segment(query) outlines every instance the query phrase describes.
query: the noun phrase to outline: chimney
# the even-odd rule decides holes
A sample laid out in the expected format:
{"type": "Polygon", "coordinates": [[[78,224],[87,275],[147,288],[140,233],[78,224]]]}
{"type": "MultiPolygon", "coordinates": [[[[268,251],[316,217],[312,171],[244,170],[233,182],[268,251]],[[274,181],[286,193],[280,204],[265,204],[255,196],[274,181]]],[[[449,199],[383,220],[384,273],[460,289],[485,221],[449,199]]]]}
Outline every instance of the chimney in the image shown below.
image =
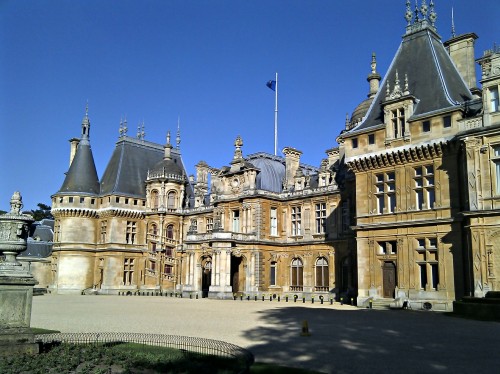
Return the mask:
{"type": "Polygon", "coordinates": [[[80,139],[76,138],[73,138],[69,140],[70,144],[70,156],[69,165],[70,167],[75,156],[77,149],[78,146],[80,142],[80,139]]]}
{"type": "Polygon", "coordinates": [[[474,45],[475,41],[478,37],[474,32],[457,36],[443,43],[444,44],[453,62],[469,88],[475,95],[478,91],[476,77],[474,50],[474,45]]]}
{"type": "Polygon", "coordinates": [[[299,167],[300,159],[302,152],[294,148],[290,147],[285,147],[282,152],[285,156],[285,175],[284,190],[290,190],[294,185],[294,178],[299,167]]]}

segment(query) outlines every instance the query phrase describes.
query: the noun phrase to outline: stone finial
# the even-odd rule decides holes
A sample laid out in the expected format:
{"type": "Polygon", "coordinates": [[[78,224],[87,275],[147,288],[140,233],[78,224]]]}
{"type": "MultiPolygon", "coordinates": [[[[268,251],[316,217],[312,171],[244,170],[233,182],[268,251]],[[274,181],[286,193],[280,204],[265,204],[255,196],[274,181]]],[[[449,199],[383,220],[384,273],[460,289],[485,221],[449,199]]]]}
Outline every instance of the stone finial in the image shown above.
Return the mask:
{"type": "Polygon", "coordinates": [[[238,135],[234,143],[235,146],[234,159],[240,159],[242,158],[242,154],[241,147],[243,146],[243,142],[240,136],[238,135]]]}
{"type": "Polygon", "coordinates": [[[372,54],[371,68],[371,72],[372,74],[376,74],[377,73],[376,70],[377,63],[376,60],[376,55],[374,51],[372,54]]]}
{"type": "Polygon", "coordinates": [[[432,26],[434,27],[435,23],[437,19],[437,14],[434,9],[434,4],[433,0],[431,0],[430,3],[430,8],[429,21],[430,21],[432,26]]]}
{"type": "Polygon", "coordinates": [[[21,213],[21,209],[23,208],[22,197],[19,191],[15,191],[11,198],[10,203],[11,208],[10,213],[14,215],[20,215],[21,213]]]}
{"type": "Polygon", "coordinates": [[[413,13],[411,9],[411,5],[410,0],[407,0],[406,3],[406,10],[405,17],[408,26],[411,25],[411,21],[413,20],[413,13]]]}

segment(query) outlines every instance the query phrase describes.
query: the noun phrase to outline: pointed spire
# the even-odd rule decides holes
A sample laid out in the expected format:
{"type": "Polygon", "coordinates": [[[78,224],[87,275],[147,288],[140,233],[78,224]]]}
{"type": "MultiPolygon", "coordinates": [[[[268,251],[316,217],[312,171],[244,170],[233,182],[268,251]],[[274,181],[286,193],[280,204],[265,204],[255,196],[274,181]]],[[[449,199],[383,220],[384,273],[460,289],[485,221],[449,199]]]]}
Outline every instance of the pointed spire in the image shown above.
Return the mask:
{"type": "Polygon", "coordinates": [[[88,114],[89,105],[88,107],[88,100],[87,102],[85,111],[85,115],[82,121],[82,132],[81,141],[86,142],[87,145],[90,135],[90,122],[88,114]]]}
{"type": "Polygon", "coordinates": [[[378,91],[379,89],[379,85],[381,78],[381,76],[377,73],[376,68],[377,67],[376,56],[375,52],[372,53],[371,68],[371,73],[367,78],[368,81],[370,85],[370,90],[368,96],[370,98],[374,97],[378,91]]]}
{"type": "Polygon", "coordinates": [[[181,138],[180,135],[180,116],[178,116],[177,132],[176,139],[176,148],[179,149],[180,149],[181,138]]]}
{"type": "Polygon", "coordinates": [[[170,130],[167,132],[166,141],[166,145],[171,145],[170,142],[171,139],[170,130]]]}
{"type": "Polygon", "coordinates": [[[408,76],[405,72],[405,79],[403,95],[409,95],[410,91],[409,93],[409,89],[408,76]]]}
{"type": "Polygon", "coordinates": [[[451,25],[452,23],[451,30],[451,34],[452,38],[455,38],[456,37],[454,21],[454,10],[452,6],[451,21],[451,25]]]}

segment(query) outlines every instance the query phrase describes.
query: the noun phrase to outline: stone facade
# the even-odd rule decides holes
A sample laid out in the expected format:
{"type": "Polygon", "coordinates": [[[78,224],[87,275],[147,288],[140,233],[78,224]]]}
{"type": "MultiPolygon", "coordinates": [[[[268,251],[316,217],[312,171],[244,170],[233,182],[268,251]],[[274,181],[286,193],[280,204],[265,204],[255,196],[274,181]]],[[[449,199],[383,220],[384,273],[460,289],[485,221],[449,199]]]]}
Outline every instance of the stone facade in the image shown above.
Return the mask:
{"type": "Polygon", "coordinates": [[[180,134],[172,147],[169,134],[165,145],[149,142],[139,133],[137,138],[128,137],[126,123],[122,123],[116,148],[101,181],[97,179],[89,141],[90,123],[87,113],[83,120],[81,139],[71,139],[70,169],[61,188],[51,199],[55,219],[53,252],[50,267],[51,291],[60,293],[73,292],[123,293],[134,292],[173,292],[228,299],[235,294],[355,297],[358,305],[368,305],[369,300],[380,299],[397,306],[407,301],[414,308],[450,309],[452,301],[465,295],[483,296],[487,290],[499,290],[500,182],[500,113],[499,107],[500,51],[490,50],[477,60],[482,70],[481,89],[476,88],[474,52],[475,34],[458,35],[443,44],[434,25],[434,7],[420,7],[417,18],[408,10],[406,32],[387,74],[383,77],[376,71],[376,57],[372,55],[368,98],[357,107],[338,138],[339,147],[326,150],[327,157],[316,167],[300,163],[301,151],[292,147],[283,148],[283,157],[260,153],[243,156],[243,141],[238,136],[229,166],[214,168],[201,160],[196,166],[196,176],[187,177],[180,155],[180,134]]]}

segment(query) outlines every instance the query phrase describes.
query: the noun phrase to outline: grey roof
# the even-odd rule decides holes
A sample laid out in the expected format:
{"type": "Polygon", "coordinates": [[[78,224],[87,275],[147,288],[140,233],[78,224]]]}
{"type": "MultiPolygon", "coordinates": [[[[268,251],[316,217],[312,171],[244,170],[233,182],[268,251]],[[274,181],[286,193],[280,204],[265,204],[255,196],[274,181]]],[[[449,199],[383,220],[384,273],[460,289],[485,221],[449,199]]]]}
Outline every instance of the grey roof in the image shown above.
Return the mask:
{"type": "MultiPolygon", "coordinates": [[[[111,194],[115,194],[140,197],[144,198],[146,195],[146,189],[145,184],[148,174],[148,170],[152,170],[164,164],[164,145],[124,136],[120,138],[116,145],[115,149],[107,166],[101,180],[101,195],[111,194]]],[[[170,166],[175,165],[175,169],[186,175],[184,167],[179,150],[174,148],[171,152],[172,160],[170,166]]],[[[192,187],[186,182],[186,194],[188,198],[194,195],[192,187]]]]}
{"type": "MultiPolygon", "coordinates": [[[[283,191],[283,182],[286,173],[285,162],[286,164],[285,158],[273,155],[263,152],[258,152],[260,153],[251,154],[245,157],[245,161],[251,163],[254,167],[259,169],[256,179],[256,188],[264,190],[279,193],[283,191]]],[[[304,175],[311,175],[311,188],[317,186],[317,175],[318,169],[312,166],[300,163],[300,167],[304,175]]]]}
{"type": "Polygon", "coordinates": [[[81,141],[78,146],[77,150],[66,176],[62,186],[58,192],[61,193],[67,193],[88,194],[95,195],[99,194],[100,189],[98,177],[90,144],[88,141],[81,141]]]}
{"type": "Polygon", "coordinates": [[[458,106],[462,103],[472,99],[472,95],[452,61],[438,35],[430,27],[419,31],[405,35],[377,94],[364,120],[351,131],[363,130],[383,123],[384,119],[382,104],[385,100],[388,82],[390,90],[394,87],[396,71],[403,87],[406,73],[408,79],[409,93],[417,99],[417,103],[414,109],[413,117],[458,106]]]}

